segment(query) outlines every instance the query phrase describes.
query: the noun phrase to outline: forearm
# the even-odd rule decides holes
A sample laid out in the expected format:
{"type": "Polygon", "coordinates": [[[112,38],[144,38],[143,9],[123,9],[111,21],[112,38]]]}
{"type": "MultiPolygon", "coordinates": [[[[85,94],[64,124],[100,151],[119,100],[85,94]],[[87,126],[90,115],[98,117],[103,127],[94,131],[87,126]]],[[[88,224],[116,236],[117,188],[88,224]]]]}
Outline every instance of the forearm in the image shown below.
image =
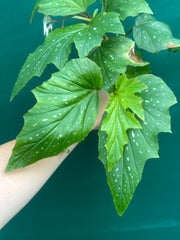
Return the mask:
{"type": "Polygon", "coordinates": [[[40,189],[45,183],[57,168],[67,156],[74,148],[78,144],[74,144],[69,147],[69,153],[63,152],[57,156],[49,158],[44,159],[33,164],[25,168],[15,170],[6,174],[3,173],[8,161],[15,143],[15,140],[7,143],[0,146],[0,229],[12,218],[27,204],[40,189]]]}
{"type": "MultiPolygon", "coordinates": [[[[74,148],[78,144],[74,144],[67,149],[71,150],[68,153],[64,152],[61,153],[57,156],[52,157],[41,160],[27,167],[15,170],[4,175],[4,171],[6,167],[13,148],[15,144],[15,140],[7,143],[0,146],[0,229],[24,207],[33,197],[40,189],[53,173],[62,162],[67,156],[74,148]]],[[[109,97],[107,93],[100,91],[99,94],[100,100],[100,104],[99,113],[95,123],[93,129],[97,129],[100,123],[103,113],[108,101],[109,97]]]]}

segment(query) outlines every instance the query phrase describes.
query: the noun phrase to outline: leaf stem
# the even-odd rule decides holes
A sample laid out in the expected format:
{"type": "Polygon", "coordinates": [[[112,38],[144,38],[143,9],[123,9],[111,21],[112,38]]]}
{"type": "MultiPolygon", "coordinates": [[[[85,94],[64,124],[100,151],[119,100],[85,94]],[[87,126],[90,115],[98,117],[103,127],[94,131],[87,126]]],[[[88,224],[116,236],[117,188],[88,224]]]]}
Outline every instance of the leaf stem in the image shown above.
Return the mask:
{"type": "Polygon", "coordinates": [[[86,17],[77,16],[73,16],[72,18],[84,21],[89,22],[91,22],[91,19],[87,18],[88,17],[84,18],[86,17]]]}
{"type": "Polygon", "coordinates": [[[76,15],[78,15],[86,18],[90,18],[88,16],[80,13],[76,15]]]}
{"type": "Polygon", "coordinates": [[[129,30],[125,35],[126,36],[130,34],[133,30],[133,28],[129,30]]]}
{"type": "Polygon", "coordinates": [[[64,22],[68,19],[72,17],[72,15],[67,16],[66,18],[59,20],[52,19],[53,22],[52,25],[57,22],[62,22],[62,27],[64,27],[64,22]]]}
{"type": "Polygon", "coordinates": [[[103,35],[103,40],[108,40],[110,38],[106,36],[106,34],[103,35]]]}
{"type": "Polygon", "coordinates": [[[91,19],[91,17],[89,13],[88,12],[87,10],[86,12],[85,12],[89,19],[91,19]]]}

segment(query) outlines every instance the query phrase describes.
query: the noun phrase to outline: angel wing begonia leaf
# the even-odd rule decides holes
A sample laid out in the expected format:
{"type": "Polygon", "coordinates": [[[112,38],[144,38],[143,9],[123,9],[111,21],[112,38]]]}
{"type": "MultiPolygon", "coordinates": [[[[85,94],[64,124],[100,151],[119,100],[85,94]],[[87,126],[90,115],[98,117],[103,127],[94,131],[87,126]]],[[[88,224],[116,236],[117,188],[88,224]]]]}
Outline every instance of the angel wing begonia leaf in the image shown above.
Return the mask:
{"type": "Polygon", "coordinates": [[[50,33],[42,45],[38,47],[35,51],[29,55],[19,74],[18,78],[16,82],[13,90],[11,99],[13,99],[16,95],[29,81],[33,76],[41,76],[48,63],[53,63],[57,68],[61,69],[65,63],[68,59],[71,49],[71,45],[74,40],[75,44],[78,50],[79,56],[82,58],[88,55],[89,52],[95,47],[100,45],[103,38],[103,34],[106,32],[119,33],[125,33],[122,25],[118,18],[118,14],[114,13],[102,13],[95,16],[90,24],[78,24],[71,26],[63,28],[58,29],[50,33]],[[111,24],[108,23],[111,21],[111,24]]]}
{"type": "Polygon", "coordinates": [[[117,81],[119,74],[124,74],[128,65],[135,66],[144,66],[148,64],[147,62],[144,62],[134,54],[134,48],[135,42],[130,39],[126,37],[122,36],[117,36],[119,37],[113,37],[108,40],[102,42],[101,46],[96,48],[90,53],[88,57],[96,63],[101,69],[103,77],[103,90],[110,92],[114,90],[114,83],[117,81]]]}
{"type": "Polygon", "coordinates": [[[105,146],[107,139],[107,132],[99,130],[99,150],[100,154],[99,156],[105,167],[107,178],[107,180],[111,190],[115,206],[119,215],[122,215],[128,206],[133,196],[135,190],[137,186],[141,179],[144,166],[145,162],[149,159],[158,157],[158,149],[159,149],[157,137],[158,133],[163,132],[171,132],[169,109],[169,107],[176,103],[176,99],[173,93],[165,83],[159,78],[151,74],[147,75],[137,76],[138,81],[145,84],[149,88],[142,92],[137,95],[143,99],[143,105],[145,116],[145,121],[140,120],[140,123],[143,129],[129,129],[127,132],[128,138],[128,142],[125,147],[122,156],[118,162],[111,171],[108,171],[107,150],[105,146]]]}
{"type": "Polygon", "coordinates": [[[145,0],[101,0],[101,2],[103,6],[103,11],[108,12],[116,12],[120,14],[120,19],[123,20],[130,16],[136,16],[140,13],[144,12],[145,13],[152,13],[152,12],[149,6],[145,0]]]}
{"type": "Polygon", "coordinates": [[[147,14],[144,14],[137,17],[134,28],[133,29],[133,35],[137,45],[140,48],[153,53],[156,53],[162,50],[180,47],[180,40],[173,37],[172,33],[168,25],[162,22],[158,21],[153,17],[152,16],[147,14]]]}
{"type": "Polygon", "coordinates": [[[71,26],[55,30],[55,31],[51,32],[45,40],[43,44],[38,47],[34,52],[29,55],[26,61],[21,69],[17,80],[13,89],[13,90],[11,98],[12,100],[17,94],[29,81],[33,76],[41,76],[41,75],[48,64],[53,63],[56,67],[60,69],[65,63],[68,59],[71,49],[71,45],[74,35],[78,32],[81,27],[83,27],[83,24],[79,24],[77,25],[71,26]]]}
{"type": "Polygon", "coordinates": [[[80,57],[82,58],[88,55],[91,50],[96,46],[100,46],[103,39],[103,35],[108,32],[113,33],[125,34],[124,33],[124,29],[119,19],[119,14],[115,13],[100,13],[93,18],[89,25],[84,25],[84,28],[80,29],[80,31],[76,35],[74,40],[80,57]]]}
{"type": "Polygon", "coordinates": [[[62,71],[53,74],[52,78],[36,89],[33,92],[37,100],[37,104],[24,116],[25,122],[23,129],[17,138],[16,144],[5,172],[7,172],[20,167],[24,167],[44,158],[57,155],[59,153],[65,150],[74,143],[81,142],[88,134],[91,130],[97,117],[99,109],[99,101],[98,90],[101,89],[102,83],[102,78],[100,70],[95,63],[88,59],[83,59],[81,60],[77,59],[71,61],[66,64],[62,71]]]}
{"type": "Polygon", "coordinates": [[[84,12],[86,11],[88,6],[95,2],[97,0],[50,0],[52,1],[46,0],[38,0],[35,6],[36,9],[37,7],[39,12],[47,15],[58,16],[62,16],[78,14],[79,13],[84,12]]]}

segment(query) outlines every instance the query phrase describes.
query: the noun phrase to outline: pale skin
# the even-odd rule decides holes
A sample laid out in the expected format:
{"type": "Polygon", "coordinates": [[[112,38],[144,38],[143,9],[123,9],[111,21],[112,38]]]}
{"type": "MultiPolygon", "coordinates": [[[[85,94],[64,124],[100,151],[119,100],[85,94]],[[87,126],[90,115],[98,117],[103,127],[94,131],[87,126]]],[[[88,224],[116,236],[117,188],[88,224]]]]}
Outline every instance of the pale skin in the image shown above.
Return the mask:
{"type": "MultiPolygon", "coordinates": [[[[17,169],[11,172],[4,174],[4,171],[8,163],[9,158],[11,154],[16,141],[15,140],[4,144],[0,146],[0,230],[22,209],[34,196],[41,188],[46,182],[58,167],[63,161],[77,145],[77,143],[70,146],[68,153],[64,152],[61,153],[57,156],[52,157],[41,160],[31,165],[24,168],[17,169]]],[[[94,126],[92,130],[97,129],[100,123],[104,110],[108,103],[109,95],[106,93],[101,91],[99,92],[100,100],[100,108],[99,113],[94,126]]]]}

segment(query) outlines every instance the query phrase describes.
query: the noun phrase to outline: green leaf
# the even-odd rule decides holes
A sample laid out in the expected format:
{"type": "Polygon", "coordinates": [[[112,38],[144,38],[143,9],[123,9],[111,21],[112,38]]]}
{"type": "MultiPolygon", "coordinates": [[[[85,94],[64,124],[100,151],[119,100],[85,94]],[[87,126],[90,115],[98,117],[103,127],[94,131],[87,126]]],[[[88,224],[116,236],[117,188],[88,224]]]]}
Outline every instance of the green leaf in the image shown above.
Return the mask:
{"type": "Polygon", "coordinates": [[[80,59],[69,61],[60,72],[53,74],[52,78],[36,89],[33,92],[37,100],[37,104],[24,116],[25,124],[22,131],[17,137],[17,141],[8,165],[5,172],[7,172],[20,167],[24,167],[44,158],[56,155],[65,150],[74,143],[82,141],[88,134],[92,128],[97,117],[99,109],[99,103],[98,90],[101,89],[102,83],[102,78],[100,70],[95,63],[88,59],[80,59]]]}
{"type": "Polygon", "coordinates": [[[120,14],[120,19],[123,20],[130,16],[136,16],[140,13],[145,12],[143,13],[148,13],[152,14],[152,12],[149,6],[145,0],[107,0],[101,0],[101,2],[103,6],[103,11],[108,12],[116,12],[120,14]]]}
{"type": "Polygon", "coordinates": [[[116,84],[117,90],[110,96],[109,104],[105,110],[108,113],[102,124],[101,130],[107,132],[108,136],[105,146],[107,150],[107,158],[108,170],[110,170],[116,165],[123,153],[124,146],[128,141],[127,135],[126,133],[128,129],[133,128],[141,128],[140,122],[136,119],[135,114],[144,121],[144,111],[142,105],[142,99],[136,96],[135,93],[140,92],[147,88],[144,84],[139,82],[135,79],[128,80],[125,75],[121,75],[116,84]]]}
{"type": "Polygon", "coordinates": [[[120,73],[124,74],[128,65],[135,66],[143,66],[149,64],[146,62],[144,62],[140,59],[134,54],[134,41],[126,37],[122,36],[117,36],[119,37],[113,37],[106,41],[103,41],[101,46],[96,48],[90,53],[88,57],[96,63],[101,69],[103,77],[103,90],[107,91],[108,92],[112,92],[114,89],[114,84],[117,80],[120,73]]]}
{"type": "Polygon", "coordinates": [[[173,53],[177,52],[178,50],[179,52],[180,47],[176,47],[174,48],[173,49],[173,53]]]}
{"type": "Polygon", "coordinates": [[[101,13],[94,18],[90,24],[79,24],[55,30],[49,34],[44,43],[40,46],[31,54],[28,57],[20,72],[17,80],[14,87],[12,94],[11,100],[15,97],[20,90],[26,85],[33,76],[41,76],[48,63],[53,63],[56,67],[60,69],[65,63],[68,59],[71,49],[71,45],[73,40],[74,40],[80,56],[82,58],[86,56],[93,48],[100,45],[103,38],[103,34],[106,32],[120,33],[124,33],[123,27],[118,18],[118,14],[114,13],[101,13]],[[111,24],[108,22],[111,21],[111,24]]]}
{"type": "Polygon", "coordinates": [[[124,30],[122,25],[119,19],[119,15],[116,13],[100,13],[93,18],[89,25],[84,25],[84,28],[81,29],[75,37],[75,43],[79,53],[79,56],[82,58],[88,55],[88,54],[94,47],[99,46],[100,46],[103,39],[103,35],[107,32],[124,34],[124,30]]]}
{"type": "Polygon", "coordinates": [[[173,93],[165,83],[159,78],[155,76],[151,75],[144,75],[137,77],[138,80],[148,86],[148,89],[137,95],[143,99],[143,105],[145,116],[145,121],[140,120],[141,125],[143,129],[129,129],[127,133],[128,135],[128,142],[124,149],[123,155],[120,160],[114,168],[109,172],[107,168],[107,155],[105,147],[107,133],[99,130],[99,148],[101,160],[105,166],[107,176],[107,180],[111,190],[116,208],[119,214],[122,215],[128,206],[131,200],[135,190],[142,177],[143,168],[145,163],[147,159],[154,158],[158,158],[158,150],[159,148],[157,138],[158,133],[163,132],[171,132],[170,122],[169,107],[176,103],[176,99],[173,93]]]}
{"type": "Polygon", "coordinates": [[[151,70],[149,66],[140,67],[136,67],[128,66],[126,71],[126,75],[128,79],[135,78],[138,76],[146,74],[151,73],[151,70]]]}
{"type": "Polygon", "coordinates": [[[96,1],[97,0],[49,0],[40,0],[35,4],[39,6],[38,10],[39,12],[48,15],[57,16],[61,16],[72,15],[77,14],[82,12],[86,12],[88,6],[96,1]]]}
{"type": "Polygon", "coordinates": [[[133,35],[137,45],[140,48],[153,53],[156,53],[162,50],[173,48],[180,47],[180,40],[177,39],[172,36],[172,33],[168,25],[162,22],[158,21],[150,15],[146,14],[144,14],[137,17],[134,28],[133,29],[133,35]]]}
{"type": "Polygon", "coordinates": [[[54,30],[56,31],[51,32],[45,40],[43,44],[36,49],[35,52],[31,53],[28,57],[20,72],[12,93],[11,100],[15,97],[20,90],[26,85],[33,76],[41,76],[41,75],[48,64],[53,63],[56,67],[60,69],[65,63],[68,59],[71,50],[71,46],[72,40],[74,36],[79,30],[83,25],[84,24],[80,24],[72,26],[71,26],[60,29],[54,30]]]}

